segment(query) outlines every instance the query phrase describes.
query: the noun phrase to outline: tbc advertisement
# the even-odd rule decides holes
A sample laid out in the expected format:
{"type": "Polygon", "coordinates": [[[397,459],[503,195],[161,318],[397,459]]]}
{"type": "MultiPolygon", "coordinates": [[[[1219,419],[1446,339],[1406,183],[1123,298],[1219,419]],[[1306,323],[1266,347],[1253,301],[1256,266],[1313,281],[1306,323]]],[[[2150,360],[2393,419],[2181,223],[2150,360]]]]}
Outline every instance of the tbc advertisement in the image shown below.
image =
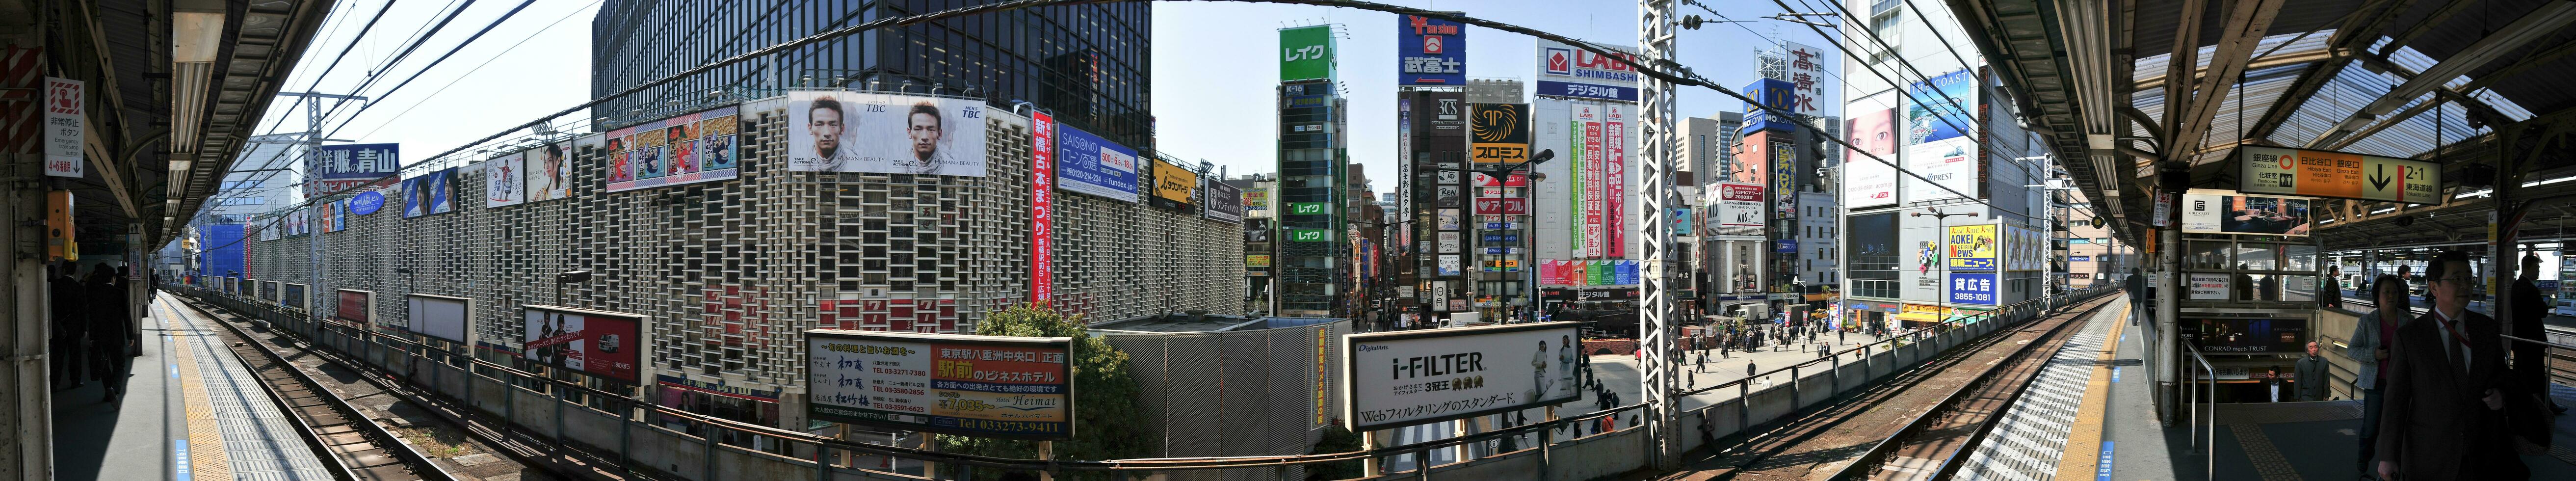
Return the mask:
{"type": "Polygon", "coordinates": [[[545,364],[630,383],[638,382],[638,354],[644,347],[638,334],[642,316],[560,307],[530,305],[522,307],[525,326],[523,353],[529,359],[545,364]]]}
{"type": "Polygon", "coordinates": [[[1501,326],[1347,335],[1351,416],[1354,430],[1369,430],[1433,422],[1571,401],[1578,397],[1579,322],[1550,322],[1501,326]]]}
{"type": "Polygon", "coordinates": [[[1050,440],[1069,439],[1073,433],[1071,372],[1068,358],[1070,338],[1032,338],[829,330],[807,330],[809,413],[814,419],[893,428],[979,436],[1050,440]]]}
{"type": "MultiPolygon", "coordinates": [[[[979,100],[838,91],[795,91],[787,92],[789,121],[788,170],[981,177],[986,176],[984,103],[979,100]]],[[[660,142],[660,137],[639,134],[637,142],[660,142]]],[[[639,169],[653,166],[639,161],[639,169]]]]}

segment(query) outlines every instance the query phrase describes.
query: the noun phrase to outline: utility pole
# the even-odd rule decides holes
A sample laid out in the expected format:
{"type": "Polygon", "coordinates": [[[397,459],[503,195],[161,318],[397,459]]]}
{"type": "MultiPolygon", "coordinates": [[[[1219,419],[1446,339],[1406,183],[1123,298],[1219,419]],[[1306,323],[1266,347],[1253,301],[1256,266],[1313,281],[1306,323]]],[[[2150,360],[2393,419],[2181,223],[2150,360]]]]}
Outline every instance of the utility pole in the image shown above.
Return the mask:
{"type": "MultiPolygon", "coordinates": [[[[1641,278],[1642,311],[1640,335],[1643,339],[1642,396],[1648,411],[1644,421],[1648,429],[1650,466],[1667,470],[1679,467],[1681,454],[1673,392],[1678,385],[1675,377],[1672,327],[1673,313],[1666,262],[1673,239],[1670,222],[1649,221],[1645,223],[1643,271],[1641,278]]],[[[1643,78],[1639,95],[1643,135],[1641,140],[1643,185],[1639,195],[1650,220],[1663,218],[1675,191],[1670,178],[1677,164],[1678,137],[1674,134],[1677,94],[1673,83],[1650,76],[1643,78]]],[[[1640,27],[1639,38],[1643,60],[1658,70],[1678,71],[1675,37],[1675,0],[1639,0],[1640,27]]]]}
{"type": "MultiPolygon", "coordinates": [[[[342,101],[368,99],[362,96],[329,94],[311,92],[279,92],[278,96],[298,96],[307,98],[308,130],[304,136],[305,156],[309,165],[318,166],[321,161],[319,149],[325,141],[349,142],[341,139],[324,139],[322,128],[322,100],[327,99],[342,101]]],[[[318,319],[313,313],[318,311],[318,298],[323,287],[321,280],[324,270],[322,232],[311,228],[315,215],[307,214],[308,244],[308,281],[304,303],[308,320],[318,319]]],[[[297,208],[302,209],[317,205],[325,193],[314,187],[316,169],[307,168],[301,180],[307,187],[307,205],[297,208]]]]}

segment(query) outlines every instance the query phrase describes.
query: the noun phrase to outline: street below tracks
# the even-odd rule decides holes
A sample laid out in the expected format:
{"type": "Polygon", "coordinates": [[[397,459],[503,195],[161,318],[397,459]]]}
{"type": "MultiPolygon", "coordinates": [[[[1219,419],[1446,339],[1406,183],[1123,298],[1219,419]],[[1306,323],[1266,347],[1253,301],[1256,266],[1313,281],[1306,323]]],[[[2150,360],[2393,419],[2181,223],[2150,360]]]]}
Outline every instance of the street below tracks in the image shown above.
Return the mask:
{"type": "Polygon", "coordinates": [[[2118,296],[2103,296],[2043,315],[2038,319],[2002,330],[1904,371],[1884,381],[1815,410],[1789,417],[1786,421],[1755,429],[1751,436],[1686,454],[1684,469],[1651,479],[1678,481],[1723,480],[1932,479],[1948,459],[1961,458],[2037,374],[2079,324],[2118,296]]]}

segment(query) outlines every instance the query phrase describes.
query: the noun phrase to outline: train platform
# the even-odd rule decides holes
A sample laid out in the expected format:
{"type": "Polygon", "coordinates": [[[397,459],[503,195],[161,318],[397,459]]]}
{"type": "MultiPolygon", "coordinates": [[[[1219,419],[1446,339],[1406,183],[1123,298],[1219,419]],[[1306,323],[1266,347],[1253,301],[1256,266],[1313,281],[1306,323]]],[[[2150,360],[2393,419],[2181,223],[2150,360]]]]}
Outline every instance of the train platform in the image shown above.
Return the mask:
{"type": "Polygon", "coordinates": [[[317,481],[334,479],[302,433],[272,399],[240,359],[236,358],[213,332],[221,328],[165,297],[153,299],[142,325],[141,356],[133,358],[125,385],[129,392],[113,405],[103,401],[101,382],[56,392],[53,407],[56,480],[202,480],[317,481]]]}

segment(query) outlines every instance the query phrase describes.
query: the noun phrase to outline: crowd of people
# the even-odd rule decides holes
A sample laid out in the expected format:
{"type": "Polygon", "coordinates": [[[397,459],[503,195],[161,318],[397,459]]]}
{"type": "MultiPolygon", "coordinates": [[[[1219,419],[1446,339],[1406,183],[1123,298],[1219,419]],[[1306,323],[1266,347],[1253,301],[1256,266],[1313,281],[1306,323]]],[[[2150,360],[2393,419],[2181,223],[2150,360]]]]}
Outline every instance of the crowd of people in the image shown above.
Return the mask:
{"type": "Polygon", "coordinates": [[[132,316],[128,305],[127,268],[93,265],[86,276],[77,276],[77,267],[67,263],[48,266],[48,286],[51,311],[53,357],[51,379],[57,391],[83,387],[90,381],[100,381],[105,389],[101,401],[113,407],[125,392],[124,383],[130,363],[127,358],[138,354],[133,348],[132,316]]]}

